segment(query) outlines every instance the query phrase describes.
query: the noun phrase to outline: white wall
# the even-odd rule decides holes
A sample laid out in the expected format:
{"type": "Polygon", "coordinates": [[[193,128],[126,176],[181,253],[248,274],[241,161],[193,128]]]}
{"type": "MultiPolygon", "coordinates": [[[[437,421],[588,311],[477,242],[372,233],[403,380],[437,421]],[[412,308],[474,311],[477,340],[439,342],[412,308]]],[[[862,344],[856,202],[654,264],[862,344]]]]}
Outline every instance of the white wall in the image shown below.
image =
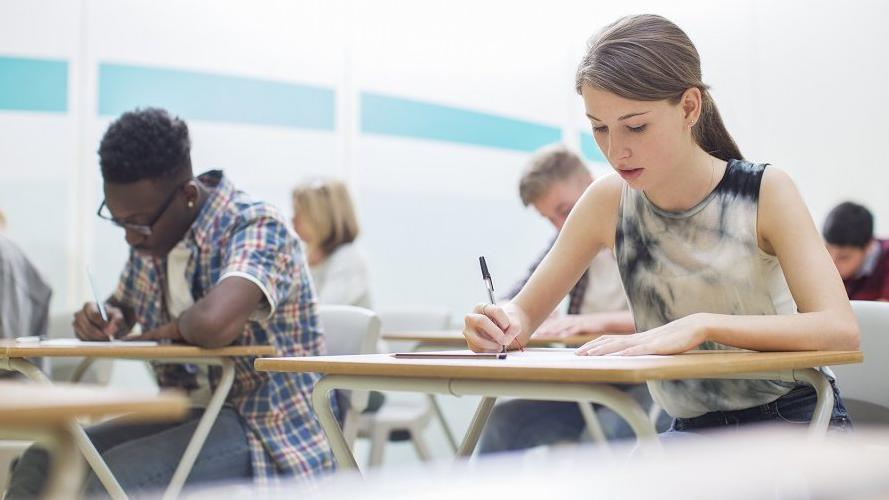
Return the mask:
{"type": "Polygon", "coordinates": [[[587,129],[580,102],[573,90],[573,73],[589,35],[623,13],[657,12],[674,20],[689,33],[701,53],[705,81],[710,83],[725,120],[748,158],[778,165],[793,174],[818,223],[835,202],[850,198],[869,204],[878,217],[878,231],[889,234],[889,199],[883,194],[889,180],[879,148],[888,129],[883,120],[889,105],[879,92],[889,87],[889,60],[886,56],[889,4],[880,1],[680,2],[625,1],[620,4],[582,1],[524,2],[455,0],[450,2],[339,1],[122,1],[102,0],[21,2],[2,0],[0,4],[0,56],[65,59],[69,64],[69,111],[54,114],[0,110],[0,207],[10,219],[10,233],[48,274],[56,291],[55,310],[70,310],[89,298],[81,270],[89,263],[102,290],[110,291],[126,252],[121,233],[93,216],[101,196],[95,148],[110,119],[97,114],[97,66],[104,62],[200,71],[329,87],[336,92],[336,128],[328,131],[190,120],[195,170],[222,167],[245,190],[280,205],[289,216],[289,187],[304,177],[321,174],[346,177],[354,191],[364,228],[363,244],[371,260],[377,306],[446,305],[459,315],[484,298],[475,258],[487,255],[499,290],[518,278],[549,236],[551,230],[518,202],[515,186],[527,152],[360,133],[360,92],[376,92],[525,120],[560,128],[567,143],[576,146],[578,131],[587,129]]]}

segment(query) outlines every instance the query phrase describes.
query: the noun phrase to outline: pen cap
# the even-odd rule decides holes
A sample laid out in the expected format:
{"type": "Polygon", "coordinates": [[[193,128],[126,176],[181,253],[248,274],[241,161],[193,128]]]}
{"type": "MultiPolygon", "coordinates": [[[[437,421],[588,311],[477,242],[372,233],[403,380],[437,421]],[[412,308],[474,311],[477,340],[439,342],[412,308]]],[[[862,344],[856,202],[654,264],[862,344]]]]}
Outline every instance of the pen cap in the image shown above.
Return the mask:
{"type": "Polygon", "coordinates": [[[483,279],[487,280],[491,279],[487,265],[484,256],[480,256],[479,259],[482,275],[483,279]]]}
{"type": "Polygon", "coordinates": [[[493,304],[494,300],[492,294],[494,289],[493,282],[489,273],[485,259],[482,255],[479,260],[482,273],[483,279],[489,292],[489,298],[493,304]]]}

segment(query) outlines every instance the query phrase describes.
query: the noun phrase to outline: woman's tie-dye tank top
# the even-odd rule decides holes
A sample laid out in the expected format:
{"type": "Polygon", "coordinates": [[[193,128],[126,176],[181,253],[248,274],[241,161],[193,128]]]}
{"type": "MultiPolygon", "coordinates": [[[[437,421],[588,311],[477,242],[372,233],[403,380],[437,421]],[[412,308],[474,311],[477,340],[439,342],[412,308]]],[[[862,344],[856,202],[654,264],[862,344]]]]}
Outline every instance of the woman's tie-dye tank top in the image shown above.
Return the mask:
{"type": "MultiPolygon", "coordinates": [[[[704,200],[687,211],[671,212],[659,209],[642,193],[624,185],[615,242],[615,252],[624,286],[635,321],[637,331],[646,331],[691,314],[700,312],[735,315],[795,314],[796,308],[777,259],[759,249],[756,229],[759,192],[765,165],[730,159],[722,180],[704,200]]],[[[787,393],[793,384],[776,381],[707,379],[701,380],[653,381],[648,384],[654,399],[673,417],[689,418],[709,412],[744,409],[768,403],[787,393]]],[[[708,341],[698,348],[712,350],[735,348],[708,341]]]]}

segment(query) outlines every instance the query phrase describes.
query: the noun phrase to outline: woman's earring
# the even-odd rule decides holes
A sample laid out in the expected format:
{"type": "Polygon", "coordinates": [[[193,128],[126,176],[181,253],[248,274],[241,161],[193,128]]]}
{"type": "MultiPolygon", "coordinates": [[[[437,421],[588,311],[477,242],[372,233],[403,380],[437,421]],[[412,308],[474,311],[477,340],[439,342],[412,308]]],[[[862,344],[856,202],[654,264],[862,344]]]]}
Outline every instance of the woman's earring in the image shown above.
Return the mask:
{"type": "Polygon", "coordinates": [[[188,208],[193,208],[194,206],[194,201],[190,200],[189,200],[187,204],[188,208]]]}

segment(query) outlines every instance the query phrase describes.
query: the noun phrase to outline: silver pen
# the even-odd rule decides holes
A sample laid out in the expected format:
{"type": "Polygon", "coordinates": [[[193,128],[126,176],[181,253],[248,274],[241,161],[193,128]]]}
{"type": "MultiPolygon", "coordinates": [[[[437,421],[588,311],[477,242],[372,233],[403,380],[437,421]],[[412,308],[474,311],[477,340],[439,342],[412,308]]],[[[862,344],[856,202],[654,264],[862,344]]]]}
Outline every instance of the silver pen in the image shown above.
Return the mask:
{"type": "MultiPolygon", "coordinates": [[[[488,294],[490,304],[493,305],[495,304],[494,292],[494,288],[492,280],[484,256],[480,256],[479,259],[481,270],[482,276],[485,283],[488,294]]],[[[503,345],[500,353],[507,353],[507,346],[503,345]]]]}
{"type": "MultiPolygon", "coordinates": [[[[100,300],[96,290],[93,277],[88,267],[87,272],[88,279],[92,293],[98,309],[103,320],[107,324],[109,318],[105,307],[103,301],[100,300]]],[[[111,334],[107,334],[109,341],[114,341],[113,337],[111,334]]]]}

